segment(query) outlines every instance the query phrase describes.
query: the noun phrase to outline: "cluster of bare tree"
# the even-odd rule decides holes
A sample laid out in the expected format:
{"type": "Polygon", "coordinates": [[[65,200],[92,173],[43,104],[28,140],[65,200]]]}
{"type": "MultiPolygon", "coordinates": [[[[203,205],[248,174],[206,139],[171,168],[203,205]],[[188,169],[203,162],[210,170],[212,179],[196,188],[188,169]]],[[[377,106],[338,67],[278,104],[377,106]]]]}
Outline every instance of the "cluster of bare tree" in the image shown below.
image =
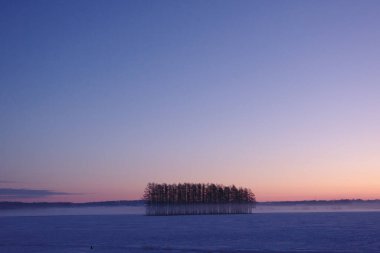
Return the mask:
{"type": "Polygon", "coordinates": [[[191,214],[221,214],[244,213],[251,213],[256,201],[255,196],[250,189],[233,186],[226,186],[218,184],[197,184],[193,183],[173,184],[163,184],[149,183],[146,188],[144,194],[144,200],[146,201],[147,215],[168,215],[191,214]]]}

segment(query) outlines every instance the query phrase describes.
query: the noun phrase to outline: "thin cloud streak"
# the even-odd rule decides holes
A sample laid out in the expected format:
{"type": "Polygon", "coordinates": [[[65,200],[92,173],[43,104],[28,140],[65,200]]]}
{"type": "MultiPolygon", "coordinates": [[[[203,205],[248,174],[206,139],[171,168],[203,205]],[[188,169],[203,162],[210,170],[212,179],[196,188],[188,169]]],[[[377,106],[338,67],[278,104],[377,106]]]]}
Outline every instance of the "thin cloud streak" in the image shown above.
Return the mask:
{"type": "Polygon", "coordinates": [[[16,181],[4,180],[0,180],[0,184],[9,184],[16,183],[16,181]]]}
{"type": "Polygon", "coordinates": [[[40,189],[24,189],[4,188],[0,188],[0,198],[6,199],[21,198],[39,198],[51,196],[66,195],[77,195],[81,193],[74,193],[60,192],[48,190],[40,189]]]}

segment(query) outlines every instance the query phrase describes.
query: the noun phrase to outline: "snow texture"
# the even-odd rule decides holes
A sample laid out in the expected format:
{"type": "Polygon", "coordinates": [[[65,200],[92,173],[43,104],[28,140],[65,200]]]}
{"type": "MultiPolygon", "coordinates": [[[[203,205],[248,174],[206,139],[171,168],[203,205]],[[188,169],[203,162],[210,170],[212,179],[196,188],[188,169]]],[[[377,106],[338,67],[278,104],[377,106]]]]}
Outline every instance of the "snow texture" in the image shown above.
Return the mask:
{"type": "Polygon", "coordinates": [[[240,215],[208,215],[186,216],[145,216],[141,214],[115,215],[64,215],[42,216],[0,216],[0,252],[9,253],[57,252],[61,253],[76,252],[108,252],[113,253],[126,252],[149,253],[158,252],[199,253],[214,252],[267,253],[282,252],[333,253],[380,252],[380,212],[301,212],[291,213],[259,213],[240,215]]]}

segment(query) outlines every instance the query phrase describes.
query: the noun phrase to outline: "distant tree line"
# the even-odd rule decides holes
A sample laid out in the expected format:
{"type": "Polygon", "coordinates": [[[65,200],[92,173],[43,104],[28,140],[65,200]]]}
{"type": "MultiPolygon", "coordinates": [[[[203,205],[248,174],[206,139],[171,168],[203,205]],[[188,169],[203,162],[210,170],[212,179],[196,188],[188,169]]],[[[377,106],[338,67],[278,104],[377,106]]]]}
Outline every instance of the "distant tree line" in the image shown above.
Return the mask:
{"type": "Polygon", "coordinates": [[[147,215],[169,215],[192,214],[224,214],[251,213],[256,201],[255,196],[251,190],[247,188],[233,186],[226,186],[219,184],[182,183],[176,184],[165,184],[149,183],[144,192],[144,199],[146,203],[146,211],[147,215]]]}

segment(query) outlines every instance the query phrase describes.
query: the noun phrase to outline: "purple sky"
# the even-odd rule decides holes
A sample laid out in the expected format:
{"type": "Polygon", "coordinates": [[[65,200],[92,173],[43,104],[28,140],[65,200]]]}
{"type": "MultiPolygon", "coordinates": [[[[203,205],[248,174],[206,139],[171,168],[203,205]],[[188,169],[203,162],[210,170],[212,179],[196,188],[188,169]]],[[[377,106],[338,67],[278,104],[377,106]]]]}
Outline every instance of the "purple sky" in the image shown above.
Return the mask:
{"type": "Polygon", "coordinates": [[[147,182],[211,182],[239,185],[252,188],[259,200],[281,200],[359,198],[380,198],[380,46],[380,1],[81,1],[20,1],[2,0],[0,7],[0,200],[83,201],[140,198],[147,182]]]}

